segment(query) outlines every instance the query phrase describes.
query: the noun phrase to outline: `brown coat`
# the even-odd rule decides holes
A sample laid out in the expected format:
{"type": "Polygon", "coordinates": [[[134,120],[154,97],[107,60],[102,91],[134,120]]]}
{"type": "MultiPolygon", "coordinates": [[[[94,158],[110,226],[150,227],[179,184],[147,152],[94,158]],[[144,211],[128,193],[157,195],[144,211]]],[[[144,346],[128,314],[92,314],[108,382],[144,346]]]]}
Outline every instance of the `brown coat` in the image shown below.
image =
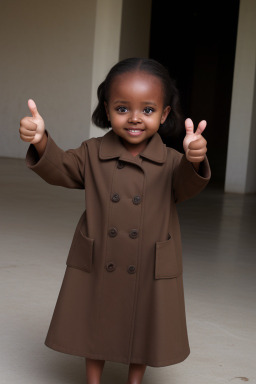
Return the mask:
{"type": "Polygon", "coordinates": [[[200,176],[193,167],[182,154],[164,145],[158,133],[154,135],[143,152],[138,156],[134,157],[125,149],[117,135],[111,130],[105,136],[84,141],[79,148],[65,151],[59,148],[48,133],[48,142],[43,156],[39,160],[33,144],[29,147],[26,158],[27,166],[49,183],[69,188],[85,189],[86,208],[77,225],[67,260],[67,267],[46,340],[46,345],[54,349],[65,353],[128,364],[138,363],[156,367],[166,366],[183,361],[190,353],[186,324],[182,272],[182,260],[180,230],[176,208],[176,203],[193,196],[205,187],[210,177],[210,168],[206,158],[202,164],[200,176]]]}

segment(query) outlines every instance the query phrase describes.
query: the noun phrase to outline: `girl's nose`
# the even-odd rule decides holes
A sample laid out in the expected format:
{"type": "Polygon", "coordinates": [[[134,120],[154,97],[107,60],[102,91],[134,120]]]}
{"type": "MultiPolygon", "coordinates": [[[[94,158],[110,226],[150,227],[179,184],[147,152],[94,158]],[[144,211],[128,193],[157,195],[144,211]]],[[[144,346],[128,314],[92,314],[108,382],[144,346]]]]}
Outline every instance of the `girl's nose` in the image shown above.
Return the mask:
{"type": "Polygon", "coordinates": [[[129,117],[128,121],[131,123],[138,123],[142,122],[142,120],[140,114],[141,113],[135,112],[134,112],[130,114],[129,117]]]}

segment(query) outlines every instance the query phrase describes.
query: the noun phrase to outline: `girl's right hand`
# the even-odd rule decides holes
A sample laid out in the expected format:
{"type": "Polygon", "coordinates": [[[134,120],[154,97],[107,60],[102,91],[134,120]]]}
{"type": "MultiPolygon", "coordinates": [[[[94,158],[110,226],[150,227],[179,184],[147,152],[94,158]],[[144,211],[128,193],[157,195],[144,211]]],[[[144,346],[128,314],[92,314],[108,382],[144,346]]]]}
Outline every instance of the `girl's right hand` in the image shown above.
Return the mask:
{"type": "Polygon", "coordinates": [[[44,135],[45,130],[45,126],[43,118],[40,115],[37,109],[35,102],[31,99],[29,99],[28,102],[28,106],[32,115],[32,117],[27,116],[21,119],[19,133],[20,131],[20,137],[23,141],[32,143],[33,144],[39,143],[42,139],[44,135]]]}

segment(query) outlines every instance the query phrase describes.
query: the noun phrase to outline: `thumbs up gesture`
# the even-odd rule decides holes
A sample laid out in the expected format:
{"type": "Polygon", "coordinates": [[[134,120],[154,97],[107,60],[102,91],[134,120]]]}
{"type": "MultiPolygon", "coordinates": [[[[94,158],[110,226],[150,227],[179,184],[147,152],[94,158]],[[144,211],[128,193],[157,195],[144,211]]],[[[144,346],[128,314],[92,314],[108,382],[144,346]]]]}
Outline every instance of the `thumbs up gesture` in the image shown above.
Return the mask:
{"type": "Polygon", "coordinates": [[[207,143],[203,136],[201,135],[202,133],[205,129],[207,124],[205,120],[203,120],[199,123],[197,128],[195,132],[194,131],[194,126],[193,122],[189,117],[185,122],[186,135],[183,142],[183,146],[187,160],[193,163],[199,163],[203,161],[205,157],[205,155],[207,151],[207,143]]]}
{"type": "Polygon", "coordinates": [[[35,103],[32,99],[28,99],[28,106],[30,110],[32,117],[28,116],[21,119],[19,133],[20,131],[20,138],[24,141],[29,142],[33,144],[39,143],[42,139],[44,135],[45,130],[45,126],[43,118],[40,115],[37,109],[37,107],[35,103]]]}

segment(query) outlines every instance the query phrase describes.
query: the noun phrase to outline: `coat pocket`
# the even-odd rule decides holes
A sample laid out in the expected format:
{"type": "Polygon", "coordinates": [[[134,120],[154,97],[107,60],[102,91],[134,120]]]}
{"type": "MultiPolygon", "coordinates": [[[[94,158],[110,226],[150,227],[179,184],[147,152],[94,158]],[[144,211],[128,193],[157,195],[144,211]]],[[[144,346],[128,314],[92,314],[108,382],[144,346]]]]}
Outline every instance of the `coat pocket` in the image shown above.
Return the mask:
{"type": "Polygon", "coordinates": [[[94,239],[89,238],[82,233],[81,229],[78,229],[73,239],[69,252],[66,264],[71,267],[83,270],[88,272],[92,272],[93,255],[93,251],[94,239]]]}
{"type": "Polygon", "coordinates": [[[172,278],[176,277],[182,273],[181,261],[178,260],[178,256],[174,244],[173,239],[169,238],[168,240],[160,242],[156,242],[155,265],[155,279],[159,279],[172,278]]]}

